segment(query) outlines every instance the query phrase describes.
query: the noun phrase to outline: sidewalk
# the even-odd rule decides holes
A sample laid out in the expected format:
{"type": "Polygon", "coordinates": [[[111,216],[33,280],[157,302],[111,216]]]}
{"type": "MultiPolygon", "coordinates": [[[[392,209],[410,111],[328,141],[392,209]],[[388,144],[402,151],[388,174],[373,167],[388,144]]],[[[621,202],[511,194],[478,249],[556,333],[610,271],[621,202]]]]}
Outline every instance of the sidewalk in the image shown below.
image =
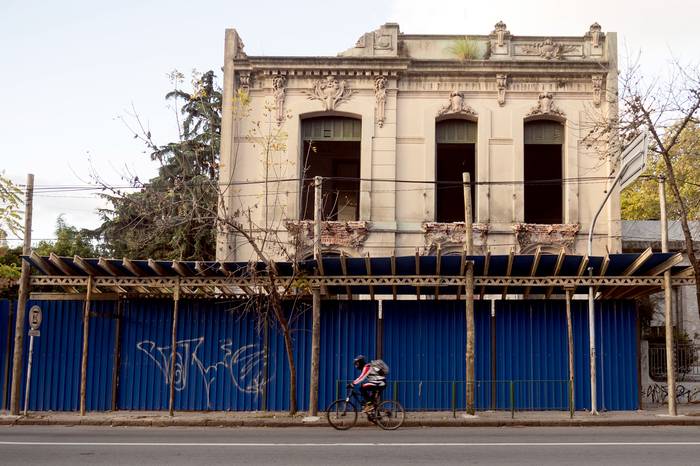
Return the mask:
{"type": "MultiPolygon", "coordinates": [[[[329,427],[322,412],[317,419],[305,417],[306,413],[291,416],[283,412],[181,412],[172,417],[163,412],[121,411],[117,412],[88,413],[85,417],[73,412],[52,412],[30,413],[26,416],[0,415],[0,425],[8,426],[17,425],[45,425],[76,426],[80,425],[107,426],[165,427],[170,426],[207,427],[329,427]]],[[[511,419],[511,413],[502,411],[479,411],[476,416],[467,416],[461,412],[456,413],[456,417],[450,412],[408,412],[404,427],[490,427],[513,426],[633,426],[691,425],[700,427],[700,406],[692,405],[679,406],[678,417],[669,417],[665,406],[651,409],[637,411],[605,412],[593,417],[585,411],[577,412],[572,420],[567,412],[516,412],[515,417],[511,419]]],[[[357,425],[370,425],[361,414],[357,425]]]]}

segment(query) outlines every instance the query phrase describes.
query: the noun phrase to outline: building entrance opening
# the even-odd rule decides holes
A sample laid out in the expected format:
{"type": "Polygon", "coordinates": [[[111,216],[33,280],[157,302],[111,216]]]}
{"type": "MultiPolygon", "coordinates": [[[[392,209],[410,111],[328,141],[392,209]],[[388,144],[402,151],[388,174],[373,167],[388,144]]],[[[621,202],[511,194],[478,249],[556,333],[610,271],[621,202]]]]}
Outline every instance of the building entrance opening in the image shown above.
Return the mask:
{"type": "Polygon", "coordinates": [[[524,223],[557,224],[563,223],[563,159],[564,125],[558,122],[546,120],[539,120],[525,123],[524,131],[524,223]]]}
{"type": "Polygon", "coordinates": [[[475,194],[474,183],[476,175],[475,151],[477,131],[477,126],[475,122],[459,119],[454,119],[436,122],[436,184],[435,188],[436,196],[436,222],[461,222],[465,221],[464,202],[464,195],[462,183],[462,172],[469,172],[471,181],[472,221],[475,217],[475,194]]]}
{"type": "Polygon", "coordinates": [[[302,151],[302,169],[301,218],[306,220],[314,218],[314,176],[324,176],[323,189],[323,220],[353,221],[359,219],[361,140],[361,119],[334,116],[304,119],[302,123],[303,146],[302,151]]]}

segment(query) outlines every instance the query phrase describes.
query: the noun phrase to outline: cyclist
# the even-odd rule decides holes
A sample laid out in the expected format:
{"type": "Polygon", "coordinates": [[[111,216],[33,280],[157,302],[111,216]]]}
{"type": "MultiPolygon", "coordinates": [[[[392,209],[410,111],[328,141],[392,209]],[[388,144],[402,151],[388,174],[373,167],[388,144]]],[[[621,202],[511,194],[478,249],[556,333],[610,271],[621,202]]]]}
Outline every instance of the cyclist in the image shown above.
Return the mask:
{"type": "Polygon", "coordinates": [[[388,370],[382,368],[387,365],[382,361],[378,360],[367,363],[366,359],[364,355],[357,355],[353,362],[355,368],[361,371],[360,375],[352,382],[352,386],[365,381],[360,387],[360,391],[364,401],[363,412],[368,412],[372,410],[374,401],[378,398],[379,393],[386,385],[386,378],[385,374],[388,370]]]}

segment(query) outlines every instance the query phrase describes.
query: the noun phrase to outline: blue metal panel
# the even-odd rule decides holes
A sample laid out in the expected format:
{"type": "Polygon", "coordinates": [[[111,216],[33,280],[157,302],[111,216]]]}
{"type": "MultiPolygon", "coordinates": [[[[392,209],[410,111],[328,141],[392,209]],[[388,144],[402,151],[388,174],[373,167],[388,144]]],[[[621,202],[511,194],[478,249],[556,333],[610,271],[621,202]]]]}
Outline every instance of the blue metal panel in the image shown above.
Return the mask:
{"type": "MultiPolygon", "coordinates": [[[[311,342],[312,315],[310,302],[299,300],[285,303],[285,311],[287,315],[293,341],[293,349],[297,388],[296,393],[298,410],[308,410],[308,399],[310,376],[311,342]]],[[[269,362],[268,409],[274,411],[283,411],[289,409],[289,368],[282,329],[276,324],[271,324],[269,343],[269,362]]]]}
{"type": "MultiPolygon", "coordinates": [[[[637,329],[638,323],[634,301],[627,300],[611,301],[596,301],[595,315],[596,321],[597,373],[597,394],[599,410],[633,410],[639,408],[639,379],[637,369],[638,355],[637,329]]],[[[575,375],[576,379],[575,396],[577,409],[590,409],[590,369],[588,347],[589,343],[588,332],[588,309],[586,301],[574,301],[572,306],[575,355],[575,375]]]]}
{"type": "Polygon", "coordinates": [[[496,383],[497,397],[496,408],[501,409],[510,409],[513,402],[516,409],[568,409],[568,362],[566,320],[563,301],[523,301],[497,301],[496,310],[496,383]]]}
{"type": "MultiPolygon", "coordinates": [[[[565,309],[565,301],[498,301],[496,313],[496,348],[497,408],[509,409],[511,405],[511,382],[512,380],[515,409],[568,409],[568,358],[565,309]]],[[[637,321],[634,303],[630,301],[602,301],[596,303],[596,320],[599,408],[605,410],[629,410],[638,408],[637,344],[636,339],[637,321]]],[[[574,343],[575,409],[590,409],[590,380],[587,301],[572,301],[572,312],[574,343]]]]}
{"type": "Polygon", "coordinates": [[[14,323],[10,317],[14,312],[15,302],[5,299],[0,299],[0,396],[2,409],[6,409],[9,404],[9,397],[11,378],[11,371],[13,348],[13,337],[14,333],[13,328],[14,323]]]}
{"type": "MultiPolygon", "coordinates": [[[[175,410],[261,410],[262,392],[265,386],[261,329],[257,326],[254,314],[247,312],[236,302],[191,301],[181,300],[178,321],[175,371],[175,410]]],[[[119,404],[122,409],[162,410],[168,408],[170,362],[172,357],[171,334],[173,301],[168,300],[126,302],[124,313],[119,404]]]]}
{"type": "Polygon", "coordinates": [[[377,306],[376,302],[370,301],[322,301],[321,314],[321,329],[319,381],[319,409],[324,410],[334,399],[344,395],[344,383],[337,387],[337,381],[346,381],[354,379],[358,374],[351,363],[356,355],[362,354],[371,359],[375,358],[377,306]]]}
{"type": "MultiPolygon", "coordinates": [[[[395,390],[399,399],[407,409],[450,409],[454,406],[458,409],[465,407],[465,358],[466,338],[464,301],[385,301],[383,306],[384,328],[384,359],[391,368],[391,391],[385,396],[392,396],[395,390]]],[[[490,386],[488,382],[491,378],[490,331],[491,326],[490,303],[476,301],[475,306],[475,355],[476,405],[480,408],[490,407],[490,386]]]]}

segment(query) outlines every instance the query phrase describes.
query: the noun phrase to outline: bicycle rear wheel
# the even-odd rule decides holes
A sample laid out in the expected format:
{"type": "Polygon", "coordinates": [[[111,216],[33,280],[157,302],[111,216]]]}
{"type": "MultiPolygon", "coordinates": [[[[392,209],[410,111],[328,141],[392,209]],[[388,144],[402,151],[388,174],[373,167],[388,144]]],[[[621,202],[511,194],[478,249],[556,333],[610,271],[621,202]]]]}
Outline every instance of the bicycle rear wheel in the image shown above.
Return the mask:
{"type": "Polygon", "coordinates": [[[357,421],[358,412],[354,404],[343,399],[340,399],[333,402],[326,410],[326,416],[329,423],[332,427],[338,430],[345,430],[349,429],[355,425],[357,421]]]}
{"type": "Polygon", "coordinates": [[[376,411],[375,423],[381,428],[385,430],[394,430],[399,428],[403,423],[405,419],[405,412],[403,406],[398,401],[390,400],[386,400],[379,404],[376,411]]]}

